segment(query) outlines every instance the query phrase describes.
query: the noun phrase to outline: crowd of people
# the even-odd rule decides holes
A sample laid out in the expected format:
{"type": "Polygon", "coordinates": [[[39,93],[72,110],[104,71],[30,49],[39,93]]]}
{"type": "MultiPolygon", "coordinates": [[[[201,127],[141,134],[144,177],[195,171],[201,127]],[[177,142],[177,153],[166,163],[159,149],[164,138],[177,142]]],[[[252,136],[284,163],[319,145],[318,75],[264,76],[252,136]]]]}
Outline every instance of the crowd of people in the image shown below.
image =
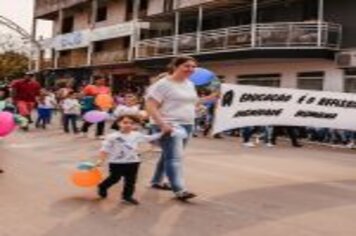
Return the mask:
{"type": "MultiPolygon", "coordinates": [[[[27,73],[24,77],[9,84],[2,83],[0,87],[0,111],[7,111],[19,114],[29,120],[28,125],[21,127],[25,132],[29,132],[29,127],[33,122],[37,129],[46,129],[51,126],[54,115],[60,116],[60,123],[64,133],[87,137],[91,128],[95,125],[95,139],[104,140],[100,152],[100,157],[97,164],[101,165],[106,159],[109,163],[109,176],[98,187],[98,195],[102,198],[106,198],[110,187],[123,178],[125,183],[122,198],[127,203],[136,204],[140,203],[134,197],[135,184],[140,164],[140,156],[138,152],[138,143],[159,140],[161,154],[151,181],[151,187],[155,189],[172,191],[177,199],[185,201],[194,198],[196,194],[187,190],[184,183],[182,170],[183,164],[182,151],[187,144],[189,137],[210,136],[214,116],[214,112],[218,98],[218,93],[206,87],[198,88],[188,79],[197,66],[196,59],[189,57],[180,57],[173,60],[167,72],[160,75],[158,80],[148,88],[144,97],[139,95],[132,91],[126,91],[113,96],[105,76],[96,74],[93,78],[93,83],[78,89],[74,88],[69,84],[56,89],[45,89],[35,79],[33,73],[27,73]],[[108,120],[95,123],[87,121],[82,117],[90,111],[103,111],[110,114],[111,127],[107,127],[108,120]],[[105,106],[98,102],[105,97],[105,106]],[[104,136],[109,129],[109,135],[104,136]]],[[[268,126],[264,127],[246,127],[214,135],[217,139],[240,136],[244,147],[254,147],[261,142],[270,147],[274,147],[278,136],[287,135],[294,147],[301,147],[301,139],[320,143],[341,144],[353,149],[356,138],[356,132],[319,128],[276,127],[268,126]]]]}

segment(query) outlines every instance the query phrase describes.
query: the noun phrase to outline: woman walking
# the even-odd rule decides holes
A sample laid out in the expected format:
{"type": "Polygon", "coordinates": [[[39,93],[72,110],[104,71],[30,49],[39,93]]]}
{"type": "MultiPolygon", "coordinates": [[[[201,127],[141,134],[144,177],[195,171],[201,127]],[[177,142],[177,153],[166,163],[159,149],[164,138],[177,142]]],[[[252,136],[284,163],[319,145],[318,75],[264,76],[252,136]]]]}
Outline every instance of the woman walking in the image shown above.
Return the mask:
{"type": "Polygon", "coordinates": [[[173,134],[175,129],[183,129],[188,134],[187,137],[191,136],[195,119],[195,108],[198,101],[198,96],[193,83],[187,80],[194,71],[197,66],[197,61],[191,57],[179,57],[174,59],[170,65],[169,73],[151,86],[148,90],[146,101],[146,108],[152,119],[153,127],[154,131],[166,133],[160,140],[160,145],[162,149],[162,154],[160,159],[157,164],[156,169],[151,184],[152,188],[164,190],[173,190],[177,199],[184,201],[195,197],[195,194],[187,191],[183,179],[183,149],[189,138],[182,138],[181,136],[173,134]],[[165,176],[168,177],[169,185],[162,182],[165,176]]]}

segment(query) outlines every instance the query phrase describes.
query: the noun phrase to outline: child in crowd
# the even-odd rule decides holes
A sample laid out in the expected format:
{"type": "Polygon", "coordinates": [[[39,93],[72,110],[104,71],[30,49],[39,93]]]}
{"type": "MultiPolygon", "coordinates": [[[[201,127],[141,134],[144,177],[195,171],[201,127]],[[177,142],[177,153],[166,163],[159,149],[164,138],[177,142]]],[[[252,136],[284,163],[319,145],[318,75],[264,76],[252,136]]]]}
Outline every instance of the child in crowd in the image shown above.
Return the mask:
{"type": "Polygon", "coordinates": [[[55,105],[53,101],[46,91],[41,91],[41,93],[37,100],[37,110],[38,114],[36,124],[36,128],[39,128],[46,129],[46,125],[49,124],[50,120],[51,112],[53,108],[55,105]]]}
{"type": "Polygon", "coordinates": [[[14,113],[16,110],[15,106],[12,103],[9,95],[11,94],[7,88],[0,88],[0,111],[6,111],[14,113]]]}
{"type": "Polygon", "coordinates": [[[76,95],[73,91],[69,92],[66,98],[62,101],[63,119],[63,124],[64,130],[66,133],[70,133],[70,123],[72,127],[72,132],[76,134],[79,132],[77,125],[77,120],[81,112],[81,106],[77,98],[77,93],[76,95]]]}
{"type": "Polygon", "coordinates": [[[139,132],[135,131],[140,122],[140,118],[134,115],[121,115],[116,122],[118,124],[119,130],[107,136],[102,146],[100,156],[99,165],[106,159],[108,158],[110,175],[99,185],[98,194],[101,198],[106,198],[108,189],[115,184],[122,178],[124,178],[124,187],[122,195],[123,201],[130,204],[137,205],[140,203],[133,197],[140,161],[138,150],[138,144],[144,142],[150,142],[158,139],[163,135],[159,133],[154,135],[145,135],[139,132]]]}
{"type": "MultiPolygon", "coordinates": [[[[8,111],[12,112],[12,109],[14,109],[14,107],[10,101],[9,96],[9,92],[7,88],[0,88],[0,112],[3,111],[8,111]]],[[[4,170],[0,168],[0,173],[1,175],[4,171],[4,170]]]]}
{"type": "MultiPolygon", "coordinates": [[[[116,119],[121,116],[124,115],[134,115],[138,116],[140,113],[140,106],[138,102],[138,99],[136,95],[132,93],[125,94],[123,104],[118,105],[114,111],[113,114],[114,118],[116,119]]],[[[112,126],[111,128],[115,130],[119,130],[118,124],[115,121],[112,126]]]]}

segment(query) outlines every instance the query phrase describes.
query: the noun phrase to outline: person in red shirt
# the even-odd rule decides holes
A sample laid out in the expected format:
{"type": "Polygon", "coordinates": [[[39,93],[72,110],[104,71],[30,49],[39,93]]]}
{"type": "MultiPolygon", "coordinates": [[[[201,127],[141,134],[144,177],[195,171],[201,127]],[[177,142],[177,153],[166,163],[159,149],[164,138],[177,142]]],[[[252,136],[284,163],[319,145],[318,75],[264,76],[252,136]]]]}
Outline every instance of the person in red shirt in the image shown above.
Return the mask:
{"type": "MultiPolygon", "coordinates": [[[[15,81],[14,82],[11,86],[13,94],[13,100],[18,110],[19,114],[27,118],[31,124],[32,121],[31,116],[32,111],[35,107],[36,101],[37,96],[39,96],[41,88],[41,86],[34,78],[34,73],[30,72],[29,72],[25,74],[23,78],[15,81]]],[[[26,129],[28,128],[27,126],[26,129]]]]}

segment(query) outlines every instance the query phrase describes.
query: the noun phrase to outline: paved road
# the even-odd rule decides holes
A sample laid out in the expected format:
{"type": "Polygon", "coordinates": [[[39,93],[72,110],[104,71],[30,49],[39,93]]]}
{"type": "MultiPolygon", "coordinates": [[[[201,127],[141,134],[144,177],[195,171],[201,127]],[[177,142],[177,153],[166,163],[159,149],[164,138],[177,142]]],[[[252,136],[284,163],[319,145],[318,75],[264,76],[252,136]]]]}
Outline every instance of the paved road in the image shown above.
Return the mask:
{"type": "Polygon", "coordinates": [[[199,197],[189,205],[174,201],[170,193],[153,191],[147,185],[158,153],[149,153],[145,155],[139,178],[137,197],[143,203],[137,207],[118,204],[119,186],[112,190],[109,199],[103,201],[97,200],[94,189],[79,189],[71,185],[67,178],[79,160],[95,157],[100,142],[92,139],[85,139],[63,134],[57,128],[46,131],[36,131],[26,134],[18,133],[11,136],[0,144],[0,164],[7,172],[0,176],[0,236],[92,236],[96,235],[163,236],[181,236],[185,235],[198,236],[261,236],[356,236],[356,157],[355,152],[325,148],[308,147],[301,149],[294,149],[286,146],[270,149],[263,147],[252,149],[241,148],[234,140],[221,140],[194,139],[189,147],[185,163],[185,174],[189,188],[198,193],[199,197]]]}

